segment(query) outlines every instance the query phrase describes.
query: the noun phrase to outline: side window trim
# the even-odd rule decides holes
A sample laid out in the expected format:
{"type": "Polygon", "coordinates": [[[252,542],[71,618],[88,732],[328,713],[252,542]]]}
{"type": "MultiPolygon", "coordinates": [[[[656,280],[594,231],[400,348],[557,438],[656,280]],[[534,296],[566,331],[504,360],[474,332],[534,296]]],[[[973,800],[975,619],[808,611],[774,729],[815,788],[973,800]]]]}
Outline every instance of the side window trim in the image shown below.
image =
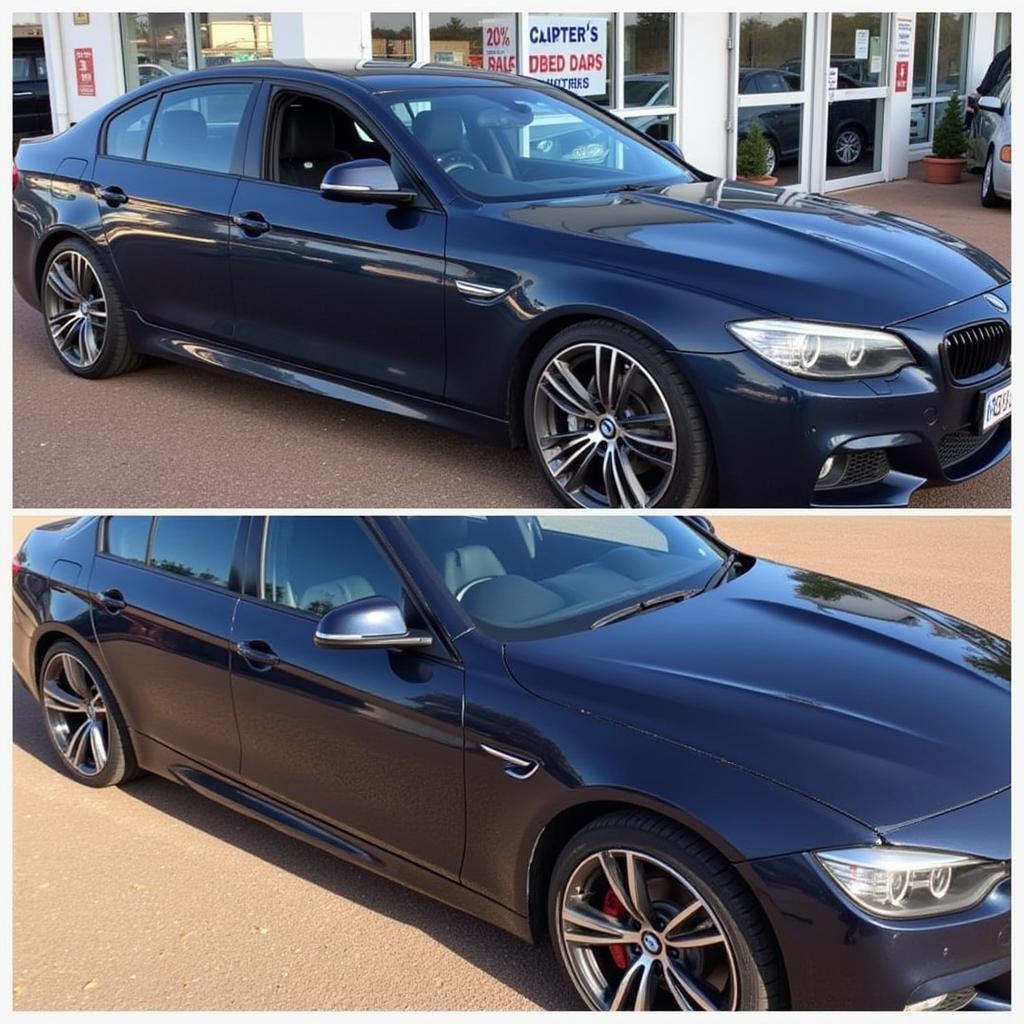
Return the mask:
{"type": "Polygon", "coordinates": [[[97,548],[95,554],[104,557],[120,562],[143,568],[149,568],[149,561],[154,532],[154,527],[157,517],[153,515],[148,516],[150,521],[147,533],[147,540],[142,562],[126,558],[113,553],[109,549],[109,525],[114,516],[109,515],[102,518],[101,527],[97,532],[97,548]]]}
{"type": "Polygon", "coordinates": [[[160,104],[160,95],[149,94],[121,107],[105,119],[101,129],[101,138],[100,155],[106,158],[135,163],[145,162],[144,156],[149,144],[149,138],[160,104]],[[109,139],[109,129],[112,122],[122,115],[154,99],[156,100],[147,128],[142,150],[143,154],[142,158],[127,157],[109,153],[108,149],[109,139]]]}

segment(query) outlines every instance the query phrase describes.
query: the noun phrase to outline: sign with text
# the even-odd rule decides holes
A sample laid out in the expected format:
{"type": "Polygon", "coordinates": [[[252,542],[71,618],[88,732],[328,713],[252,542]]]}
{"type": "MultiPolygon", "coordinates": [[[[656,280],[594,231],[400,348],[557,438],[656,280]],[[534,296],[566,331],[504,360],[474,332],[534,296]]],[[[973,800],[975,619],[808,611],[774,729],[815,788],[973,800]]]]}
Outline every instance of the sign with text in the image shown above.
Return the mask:
{"type": "Polygon", "coordinates": [[[908,88],[909,66],[909,62],[905,60],[900,60],[895,63],[894,92],[899,93],[906,92],[908,88]]]}
{"type": "Polygon", "coordinates": [[[514,74],[518,74],[515,19],[514,15],[489,17],[483,20],[482,25],[484,37],[483,62],[483,69],[487,71],[514,74]]]}
{"type": "Polygon", "coordinates": [[[531,15],[529,31],[529,75],[583,96],[606,93],[607,88],[607,18],[581,15],[531,15]]]}
{"type": "Polygon", "coordinates": [[[74,55],[78,97],[92,97],[96,95],[96,88],[94,70],[93,48],[75,48],[74,55]]]}

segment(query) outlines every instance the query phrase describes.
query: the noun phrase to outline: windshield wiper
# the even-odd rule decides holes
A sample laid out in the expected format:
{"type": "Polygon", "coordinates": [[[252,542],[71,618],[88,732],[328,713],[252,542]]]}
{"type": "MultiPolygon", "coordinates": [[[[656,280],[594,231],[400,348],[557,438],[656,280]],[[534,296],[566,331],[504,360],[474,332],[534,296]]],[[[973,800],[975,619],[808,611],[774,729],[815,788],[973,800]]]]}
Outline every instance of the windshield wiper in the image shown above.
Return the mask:
{"type": "Polygon", "coordinates": [[[589,628],[595,629],[662,605],[683,601],[698,594],[701,590],[683,589],[670,592],[643,600],[608,613],[593,621],[589,628]]]}
{"type": "Polygon", "coordinates": [[[729,573],[736,564],[736,554],[732,551],[715,572],[708,580],[701,589],[699,593],[703,593],[713,589],[725,581],[729,573]]]}
{"type": "Polygon", "coordinates": [[[627,183],[620,185],[610,187],[605,191],[612,192],[628,192],[665,187],[658,183],[627,183]]]}

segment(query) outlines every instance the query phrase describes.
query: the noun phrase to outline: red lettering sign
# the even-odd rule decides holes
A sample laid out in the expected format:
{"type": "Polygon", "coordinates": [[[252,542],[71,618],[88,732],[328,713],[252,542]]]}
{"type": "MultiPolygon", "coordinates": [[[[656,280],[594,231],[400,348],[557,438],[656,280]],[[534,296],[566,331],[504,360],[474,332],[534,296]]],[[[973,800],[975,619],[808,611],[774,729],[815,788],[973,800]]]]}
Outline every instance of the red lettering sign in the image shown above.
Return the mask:
{"type": "Polygon", "coordinates": [[[909,62],[905,60],[895,62],[895,76],[894,91],[898,93],[907,91],[908,87],[909,67],[909,62]]]}
{"type": "Polygon", "coordinates": [[[77,95],[84,97],[96,96],[96,87],[95,82],[93,52],[92,48],[76,48],[74,52],[77,88],[77,95]]]}

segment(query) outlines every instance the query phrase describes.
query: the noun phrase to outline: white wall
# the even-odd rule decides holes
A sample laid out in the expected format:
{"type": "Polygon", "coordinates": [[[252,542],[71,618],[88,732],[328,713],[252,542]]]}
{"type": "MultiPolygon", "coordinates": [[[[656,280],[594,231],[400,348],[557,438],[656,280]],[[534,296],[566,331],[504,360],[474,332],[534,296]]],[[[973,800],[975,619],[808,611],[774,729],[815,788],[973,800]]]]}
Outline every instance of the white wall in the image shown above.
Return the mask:
{"type": "Polygon", "coordinates": [[[310,58],[358,59],[362,57],[363,13],[358,11],[340,11],[342,12],[272,13],[273,44],[275,57],[288,58],[304,57],[310,58]]]}
{"type": "Polygon", "coordinates": [[[74,25],[72,13],[44,13],[44,36],[49,66],[60,64],[51,74],[51,108],[54,118],[54,129],[59,131],[78,121],[120,94],[124,89],[117,14],[92,12],[87,25],[74,25]],[[92,48],[96,96],[78,96],[74,51],[78,48],[92,48]]]}
{"type": "Polygon", "coordinates": [[[682,80],[680,92],[680,109],[682,147],[687,160],[700,169],[715,175],[727,174],[730,137],[725,128],[729,112],[730,80],[730,64],[728,47],[730,16],[728,12],[688,13],[677,15],[682,21],[682,80]]]}

